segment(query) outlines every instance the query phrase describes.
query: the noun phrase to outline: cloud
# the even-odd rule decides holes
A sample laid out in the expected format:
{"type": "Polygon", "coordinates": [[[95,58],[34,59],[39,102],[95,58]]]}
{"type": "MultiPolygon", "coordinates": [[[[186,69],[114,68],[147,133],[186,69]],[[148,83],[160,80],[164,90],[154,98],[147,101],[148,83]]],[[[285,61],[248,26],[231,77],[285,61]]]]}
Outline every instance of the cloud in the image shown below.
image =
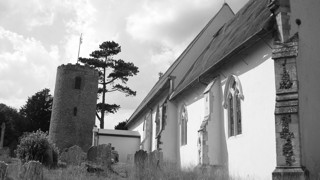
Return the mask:
{"type": "Polygon", "coordinates": [[[21,106],[22,101],[27,99],[27,97],[44,88],[48,87],[53,89],[52,85],[55,79],[55,73],[59,56],[58,48],[55,45],[48,49],[45,48],[40,41],[38,41],[33,38],[26,38],[16,33],[8,31],[1,27],[0,28],[0,42],[5,41],[12,46],[12,52],[0,52],[0,88],[0,101],[9,105],[17,107],[17,106],[21,106]],[[12,103],[12,98],[16,100],[12,103]]]}

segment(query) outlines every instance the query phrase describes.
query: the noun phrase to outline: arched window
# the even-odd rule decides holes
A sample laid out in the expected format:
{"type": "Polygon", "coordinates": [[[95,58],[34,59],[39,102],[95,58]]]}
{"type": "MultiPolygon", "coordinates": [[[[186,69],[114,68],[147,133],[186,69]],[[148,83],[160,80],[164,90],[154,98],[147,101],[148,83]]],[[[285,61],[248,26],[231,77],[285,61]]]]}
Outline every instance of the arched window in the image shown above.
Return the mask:
{"type": "Polygon", "coordinates": [[[74,116],[77,116],[77,107],[74,107],[73,112],[74,116]]]}
{"type": "Polygon", "coordinates": [[[240,81],[238,77],[234,75],[232,75],[228,77],[225,87],[224,94],[224,105],[223,103],[224,108],[228,110],[228,127],[229,137],[234,136],[240,134],[242,134],[242,127],[241,106],[241,102],[244,98],[240,81]]]}
{"type": "Polygon", "coordinates": [[[82,81],[81,77],[76,77],[75,80],[75,89],[80,89],[81,87],[81,79],[82,81]]]}
{"type": "Polygon", "coordinates": [[[180,129],[180,137],[181,141],[180,142],[181,146],[186,145],[187,143],[187,128],[188,116],[186,106],[183,106],[181,113],[180,129]]]}

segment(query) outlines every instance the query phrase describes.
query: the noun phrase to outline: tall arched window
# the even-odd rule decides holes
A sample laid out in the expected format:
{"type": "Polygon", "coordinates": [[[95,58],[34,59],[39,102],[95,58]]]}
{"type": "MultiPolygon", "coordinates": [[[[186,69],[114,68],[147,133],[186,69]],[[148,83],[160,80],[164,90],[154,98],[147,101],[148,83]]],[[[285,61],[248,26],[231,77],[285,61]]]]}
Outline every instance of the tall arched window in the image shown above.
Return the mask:
{"type": "Polygon", "coordinates": [[[234,136],[240,134],[242,134],[242,127],[241,106],[241,102],[244,98],[240,81],[238,77],[234,75],[232,75],[228,77],[225,87],[224,94],[224,108],[228,110],[228,131],[229,137],[234,136]]]}
{"type": "Polygon", "coordinates": [[[79,76],[75,78],[75,89],[80,89],[81,87],[81,76],[80,78],[79,76]]]}
{"type": "Polygon", "coordinates": [[[181,113],[180,129],[181,146],[186,145],[187,143],[187,128],[188,116],[186,106],[183,106],[181,113]]]}

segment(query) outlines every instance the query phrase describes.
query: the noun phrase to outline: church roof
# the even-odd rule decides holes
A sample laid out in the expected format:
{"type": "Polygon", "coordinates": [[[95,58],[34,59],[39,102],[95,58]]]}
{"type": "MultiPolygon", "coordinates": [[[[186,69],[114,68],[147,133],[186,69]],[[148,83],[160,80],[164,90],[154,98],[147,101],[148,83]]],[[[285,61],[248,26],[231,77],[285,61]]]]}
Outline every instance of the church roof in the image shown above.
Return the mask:
{"type": "Polygon", "coordinates": [[[220,64],[236,53],[257,41],[260,40],[263,35],[268,33],[273,28],[270,26],[271,18],[271,13],[268,7],[268,0],[250,0],[235,16],[235,17],[225,24],[220,30],[213,38],[214,38],[203,53],[200,55],[193,65],[186,74],[183,81],[180,83],[171,96],[171,99],[173,99],[182,92],[186,89],[191,86],[200,79],[210,79],[210,75],[214,71],[216,66],[220,64]]]}
{"type": "MultiPolygon", "coordinates": [[[[217,24],[215,21],[218,17],[216,16],[223,16],[222,11],[227,11],[234,16],[234,13],[226,2],[216,14],[215,16],[211,18],[209,22],[206,25],[200,32],[192,41],[188,46],[182,53],[173,63],[161,77],[153,87],[134,112],[128,120],[131,124],[131,120],[138,116],[146,106],[156,98],[163,90],[168,88],[169,86],[169,81],[173,73],[175,75],[174,71],[177,71],[176,68],[179,65],[181,65],[181,61],[185,60],[185,59],[187,55],[188,54],[192,52],[192,48],[200,48],[195,46],[199,46],[199,42],[200,43],[204,41],[201,39],[206,37],[202,37],[206,31],[210,29],[210,26],[217,26],[217,24]]],[[[212,29],[217,29],[213,32],[209,32],[215,34],[217,32],[222,25],[219,26],[212,29]]],[[[195,59],[194,60],[192,59],[193,62],[189,65],[187,69],[194,63],[195,59]]],[[[205,44],[208,45],[209,43],[205,44]]]]}
{"type": "MultiPolygon", "coordinates": [[[[181,76],[185,76],[178,82],[178,84],[170,98],[174,98],[181,93],[195,82],[197,82],[200,77],[209,73],[215,65],[227,58],[228,56],[242,48],[246,42],[253,43],[252,39],[257,35],[266,32],[265,27],[271,18],[271,13],[268,8],[268,0],[250,0],[235,16],[215,32],[211,40],[206,47],[188,68],[188,70],[181,76]]],[[[129,118],[127,126],[142,112],[161,92],[169,87],[169,81],[173,72],[179,65],[186,55],[199,39],[221,10],[220,10],[209,22],[204,28],[189,45],[158,81],[140,104],[130,118],[129,118]]],[[[225,4],[221,9],[226,6],[230,8],[227,4],[225,4]]]]}

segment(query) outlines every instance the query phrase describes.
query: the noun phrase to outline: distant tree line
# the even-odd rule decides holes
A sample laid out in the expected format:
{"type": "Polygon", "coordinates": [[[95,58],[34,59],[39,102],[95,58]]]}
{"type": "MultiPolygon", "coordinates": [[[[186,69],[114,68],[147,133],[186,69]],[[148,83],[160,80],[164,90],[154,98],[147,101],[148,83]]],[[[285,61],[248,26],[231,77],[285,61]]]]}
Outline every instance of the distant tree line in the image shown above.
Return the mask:
{"type": "Polygon", "coordinates": [[[0,125],[5,124],[5,132],[3,145],[10,148],[11,155],[14,155],[13,151],[17,146],[20,137],[25,133],[30,132],[34,132],[40,129],[40,130],[45,132],[49,130],[53,98],[49,89],[44,89],[27,98],[26,104],[24,105],[18,110],[4,104],[0,103],[0,125]]]}

